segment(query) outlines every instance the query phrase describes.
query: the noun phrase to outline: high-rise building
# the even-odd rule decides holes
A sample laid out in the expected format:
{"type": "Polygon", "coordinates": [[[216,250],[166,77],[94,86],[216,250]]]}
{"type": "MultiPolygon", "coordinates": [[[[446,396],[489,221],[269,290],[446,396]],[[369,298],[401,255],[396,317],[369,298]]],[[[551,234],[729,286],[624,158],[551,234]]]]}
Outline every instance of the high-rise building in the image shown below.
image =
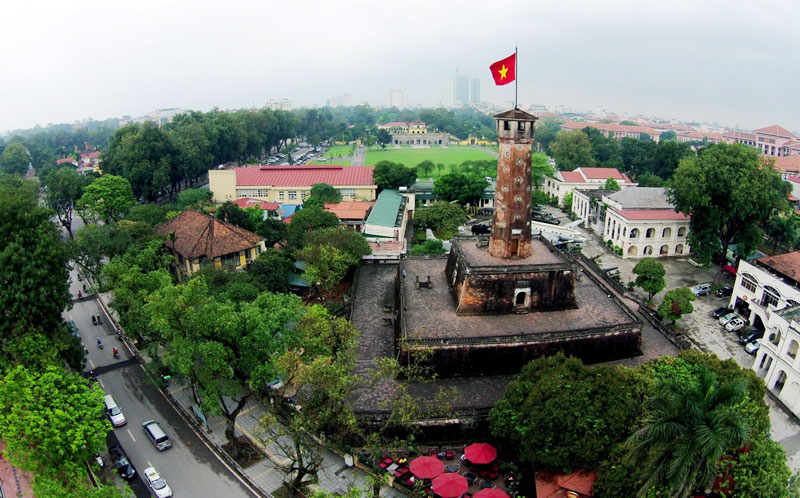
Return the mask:
{"type": "Polygon", "coordinates": [[[349,107],[351,104],[351,96],[345,92],[344,94],[337,96],[331,98],[326,100],[326,107],[349,107]]]}
{"type": "Polygon", "coordinates": [[[394,107],[398,109],[403,109],[404,104],[403,103],[403,94],[402,90],[389,90],[388,95],[389,107],[394,107]]]}
{"type": "Polygon", "coordinates": [[[470,81],[470,103],[480,103],[480,78],[472,78],[470,81]]]}
{"type": "Polygon", "coordinates": [[[291,106],[291,100],[284,98],[282,99],[271,99],[267,100],[266,104],[266,108],[273,110],[291,111],[292,107],[291,106]]]}
{"type": "Polygon", "coordinates": [[[469,101],[469,76],[460,74],[459,74],[457,69],[454,80],[454,105],[466,105],[469,101]]]}

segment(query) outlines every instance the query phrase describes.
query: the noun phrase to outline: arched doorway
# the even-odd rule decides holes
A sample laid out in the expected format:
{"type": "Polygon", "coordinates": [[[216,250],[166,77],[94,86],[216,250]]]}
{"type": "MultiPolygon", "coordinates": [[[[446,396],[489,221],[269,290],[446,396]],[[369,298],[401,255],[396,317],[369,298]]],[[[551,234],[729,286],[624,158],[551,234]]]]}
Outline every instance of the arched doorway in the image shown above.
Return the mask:
{"type": "Polygon", "coordinates": [[[675,254],[678,255],[682,255],[683,253],[684,247],[682,244],[678,244],[675,249],[675,254]]]}
{"type": "Polygon", "coordinates": [[[781,370],[778,375],[777,379],[773,387],[774,392],[779,395],[783,388],[787,378],[787,376],[785,372],[781,370]]]}
{"type": "Polygon", "coordinates": [[[664,256],[668,255],[668,250],[669,250],[667,245],[662,245],[659,252],[660,255],[664,256]]]}
{"type": "Polygon", "coordinates": [[[644,248],[643,255],[650,255],[653,253],[653,249],[652,246],[648,245],[644,248]]]}
{"type": "Polygon", "coordinates": [[[631,245],[628,249],[627,254],[629,256],[636,256],[637,254],[637,248],[635,245],[631,245]]]}

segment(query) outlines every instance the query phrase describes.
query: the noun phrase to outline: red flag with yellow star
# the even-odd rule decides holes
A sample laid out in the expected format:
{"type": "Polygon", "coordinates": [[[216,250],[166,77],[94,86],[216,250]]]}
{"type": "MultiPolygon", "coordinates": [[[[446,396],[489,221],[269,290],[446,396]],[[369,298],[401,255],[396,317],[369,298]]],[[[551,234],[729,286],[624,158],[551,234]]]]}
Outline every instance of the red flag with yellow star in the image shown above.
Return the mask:
{"type": "Polygon", "coordinates": [[[514,81],[515,80],[516,58],[516,52],[510,56],[494,63],[490,66],[490,70],[496,84],[497,85],[505,85],[514,81]]]}

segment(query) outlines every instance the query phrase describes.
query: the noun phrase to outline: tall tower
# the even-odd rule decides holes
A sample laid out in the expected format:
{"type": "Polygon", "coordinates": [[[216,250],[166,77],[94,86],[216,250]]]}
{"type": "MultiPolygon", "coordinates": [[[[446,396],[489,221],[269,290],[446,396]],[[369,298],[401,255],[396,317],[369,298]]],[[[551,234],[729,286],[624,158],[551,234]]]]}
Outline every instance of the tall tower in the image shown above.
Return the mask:
{"type": "Polygon", "coordinates": [[[489,251],[492,256],[505,259],[523,259],[531,255],[531,178],[531,155],[536,117],[517,108],[493,116],[497,123],[497,135],[499,142],[499,152],[495,198],[494,215],[489,245],[489,251]]]}

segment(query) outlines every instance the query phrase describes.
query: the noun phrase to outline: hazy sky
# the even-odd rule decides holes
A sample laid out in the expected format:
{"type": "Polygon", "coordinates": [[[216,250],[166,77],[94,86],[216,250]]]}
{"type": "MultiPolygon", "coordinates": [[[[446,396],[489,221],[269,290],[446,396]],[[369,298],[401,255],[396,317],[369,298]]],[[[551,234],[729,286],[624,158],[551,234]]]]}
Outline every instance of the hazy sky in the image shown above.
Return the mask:
{"type": "Polygon", "coordinates": [[[800,35],[797,4],[792,1],[566,1],[347,1],[205,1],[138,0],[125,2],[103,0],[5,1],[0,36],[0,131],[83,119],[141,115],[157,108],[175,107],[204,110],[261,106],[270,98],[289,98],[295,107],[324,104],[326,99],[347,92],[355,103],[388,104],[388,89],[402,89],[406,104],[431,106],[452,103],[454,70],[481,78],[482,100],[503,104],[513,100],[513,85],[494,87],[487,66],[519,49],[519,104],[541,103],[587,110],[599,106],[622,113],[639,113],[686,120],[706,120],[749,129],[777,123],[800,132],[800,35]]]}

